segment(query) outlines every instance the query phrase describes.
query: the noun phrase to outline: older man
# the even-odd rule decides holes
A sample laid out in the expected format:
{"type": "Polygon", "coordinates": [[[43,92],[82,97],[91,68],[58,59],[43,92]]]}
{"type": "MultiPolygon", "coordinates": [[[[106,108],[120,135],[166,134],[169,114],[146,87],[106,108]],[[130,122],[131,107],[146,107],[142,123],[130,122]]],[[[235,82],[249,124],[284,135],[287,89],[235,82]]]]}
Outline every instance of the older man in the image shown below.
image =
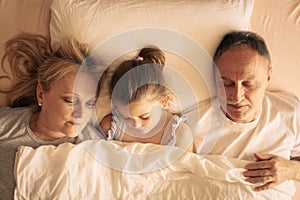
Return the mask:
{"type": "MultiPolygon", "coordinates": [[[[271,64],[271,59],[266,45],[263,39],[255,33],[244,31],[237,31],[226,34],[218,47],[214,56],[214,73],[216,82],[218,98],[212,102],[199,121],[199,125],[194,142],[194,146],[197,153],[204,154],[214,154],[255,161],[245,166],[246,170],[243,174],[248,182],[256,184],[255,191],[265,190],[279,185],[290,184],[292,180],[300,181],[300,109],[299,99],[287,92],[270,92],[266,91],[268,85],[270,81],[272,71],[271,64]]],[[[291,184],[285,188],[290,188],[291,184]]],[[[283,77],[283,80],[289,77],[283,77]]]]}

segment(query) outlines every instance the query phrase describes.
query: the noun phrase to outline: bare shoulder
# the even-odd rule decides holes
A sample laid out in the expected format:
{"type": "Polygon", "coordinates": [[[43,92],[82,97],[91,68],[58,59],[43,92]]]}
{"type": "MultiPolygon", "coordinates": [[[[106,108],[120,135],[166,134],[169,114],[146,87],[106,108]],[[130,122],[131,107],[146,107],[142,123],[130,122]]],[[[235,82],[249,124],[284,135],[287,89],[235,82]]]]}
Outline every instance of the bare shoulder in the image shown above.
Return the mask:
{"type": "Polygon", "coordinates": [[[111,113],[109,114],[104,117],[103,118],[99,123],[99,125],[104,133],[107,134],[108,131],[111,127],[112,118],[112,114],[111,113]]]}
{"type": "Polygon", "coordinates": [[[182,148],[187,150],[188,151],[193,152],[193,136],[192,129],[185,123],[183,122],[182,121],[176,130],[176,146],[178,146],[182,148]]]}
{"type": "Polygon", "coordinates": [[[192,134],[192,130],[191,130],[190,126],[188,126],[185,122],[181,122],[176,131],[176,134],[190,134],[188,135],[192,134]]]}

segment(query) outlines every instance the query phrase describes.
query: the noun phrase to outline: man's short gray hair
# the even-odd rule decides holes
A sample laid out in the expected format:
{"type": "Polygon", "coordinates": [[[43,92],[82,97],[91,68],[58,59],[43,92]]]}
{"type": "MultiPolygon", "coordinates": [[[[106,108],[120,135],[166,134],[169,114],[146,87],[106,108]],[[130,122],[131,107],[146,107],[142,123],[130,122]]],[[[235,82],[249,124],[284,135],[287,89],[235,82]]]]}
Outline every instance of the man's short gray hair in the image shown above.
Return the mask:
{"type": "Polygon", "coordinates": [[[267,46],[264,39],[262,37],[255,33],[248,31],[234,31],[225,35],[219,45],[214,55],[213,59],[214,63],[216,63],[222,54],[230,48],[233,47],[237,46],[246,45],[253,49],[254,50],[260,55],[264,57],[269,61],[268,67],[270,70],[271,58],[267,46]]]}

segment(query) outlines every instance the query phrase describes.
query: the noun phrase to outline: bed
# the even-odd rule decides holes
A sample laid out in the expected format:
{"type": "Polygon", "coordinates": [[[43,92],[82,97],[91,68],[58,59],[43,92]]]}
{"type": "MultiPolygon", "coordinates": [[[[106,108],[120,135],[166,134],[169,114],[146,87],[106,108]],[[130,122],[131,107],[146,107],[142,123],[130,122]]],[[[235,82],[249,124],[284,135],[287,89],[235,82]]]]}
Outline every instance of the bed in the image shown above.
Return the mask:
{"type": "MultiPolygon", "coordinates": [[[[38,33],[50,37],[52,46],[55,50],[60,39],[71,34],[81,41],[89,43],[95,51],[104,57],[107,64],[112,70],[123,59],[134,55],[138,49],[148,44],[154,44],[162,48],[166,53],[168,74],[167,78],[174,92],[178,96],[183,110],[190,112],[189,123],[194,129],[200,104],[215,95],[212,70],[208,67],[215,49],[224,34],[234,29],[255,31],[264,37],[269,47],[273,62],[274,71],[269,90],[284,90],[289,91],[300,97],[299,81],[296,76],[300,74],[300,58],[296,55],[300,50],[299,42],[300,26],[300,0],[287,1],[271,0],[260,1],[248,0],[169,0],[165,1],[155,0],[136,1],[96,0],[83,1],[77,0],[33,0],[29,1],[11,0],[2,0],[0,4],[0,26],[4,27],[0,33],[0,58],[2,58],[4,42],[20,32],[38,33]],[[181,85],[172,84],[178,79],[183,80],[181,85]]],[[[93,193],[94,197],[114,199],[176,199],[290,199],[284,192],[287,188],[277,188],[258,195],[251,190],[253,186],[244,182],[240,175],[242,168],[248,161],[239,160],[218,156],[209,156],[205,158],[195,154],[183,152],[176,148],[172,149],[155,145],[125,144],[114,142],[91,140],[79,145],[64,144],[56,148],[51,146],[34,149],[27,147],[20,148],[16,162],[17,187],[15,195],[16,199],[33,199],[42,197],[68,199],[81,199],[93,193]],[[36,164],[35,160],[43,153],[49,154],[36,164]],[[53,183],[58,177],[60,181],[53,183]]],[[[111,111],[106,90],[102,90],[101,99],[97,104],[97,118],[100,119],[111,111]]],[[[11,82],[1,79],[0,88],[8,87],[11,82]]],[[[0,94],[0,105],[6,105],[5,96],[0,94]]],[[[299,195],[300,187],[298,183],[294,199],[299,195]]]]}

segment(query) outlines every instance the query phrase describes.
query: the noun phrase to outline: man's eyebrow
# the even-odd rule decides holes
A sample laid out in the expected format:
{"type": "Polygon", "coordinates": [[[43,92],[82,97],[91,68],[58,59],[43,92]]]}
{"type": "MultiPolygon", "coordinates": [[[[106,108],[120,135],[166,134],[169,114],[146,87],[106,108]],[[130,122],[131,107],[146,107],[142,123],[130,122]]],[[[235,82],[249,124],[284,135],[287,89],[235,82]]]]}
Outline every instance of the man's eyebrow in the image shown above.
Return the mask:
{"type": "Polygon", "coordinates": [[[251,80],[255,79],[255,76],[252,76],[246,79],[247,80],[251,80]]]}
{"type": "MultiPolygon", "coordinates": [[[[231,81],[231,79],[223,76],[221,76],[222,81],[223,80],[227,80],[231,81]]],[[[252,77],[248,77],[247,79],[244,80],[251,80],[255,79],[255,76],[250,76],[252,77]]]]}

